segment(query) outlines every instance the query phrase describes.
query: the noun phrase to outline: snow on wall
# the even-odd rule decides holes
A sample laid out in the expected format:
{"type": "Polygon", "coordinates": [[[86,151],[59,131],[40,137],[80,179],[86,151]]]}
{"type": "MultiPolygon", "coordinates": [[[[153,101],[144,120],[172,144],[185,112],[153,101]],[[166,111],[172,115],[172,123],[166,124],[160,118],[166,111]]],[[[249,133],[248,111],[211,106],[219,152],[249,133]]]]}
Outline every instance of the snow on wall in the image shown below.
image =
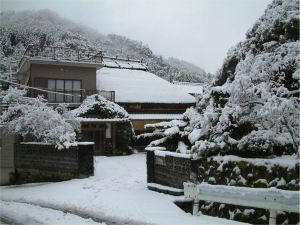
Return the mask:
{"type": "Polygon", "coordinates": [[[172,84],[153,74],[145,71],[137,70],[123,69],[103,68],[97,71],[97,89],[110,91],[114,90],[116,94],[115,98],[116,102],[143,103],[195,103],[195,98],[191,96],[183,91],[177,88],[172,84]]]}
{"type": "Polygon", "coordinates": [[[155,150],[154,153],[157,156],[165,157],[167,156],[171,156],[179,158],[192,158],[192,155],[190,154],[177,153],[168,151],[155,150]]]}
{"type": "Polygon", "coordinates": [[[298,159],[296,155],[287,155],[279,157],[267,159],[261,158],[243,158],[236,156],[232,155],[229,155],[225,156],[216,156],[212,157],[213,160],[219,162],[217,163],[225,164],[231,161],[233,162],[236,161],[242,161],[250,163],[256,166],[265,166],[270,170],[273,165],[277,165],[281,167],[287,168],[287,170],[289,170],[294,169],[298,162],[299,165],[299,157],[298,159]]]}

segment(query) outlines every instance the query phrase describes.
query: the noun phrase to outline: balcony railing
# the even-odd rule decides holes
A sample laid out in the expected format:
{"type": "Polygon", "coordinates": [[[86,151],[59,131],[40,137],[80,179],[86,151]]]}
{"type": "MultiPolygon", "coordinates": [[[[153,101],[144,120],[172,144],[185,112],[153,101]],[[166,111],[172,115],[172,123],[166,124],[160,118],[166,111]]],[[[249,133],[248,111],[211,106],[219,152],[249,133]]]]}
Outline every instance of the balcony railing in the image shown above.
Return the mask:
{"type": "Polygon", "coordinates": [[[36,97],[40,95],[47,99],[48,103],[81,103],[87,96],[95,94],[98,94],[109,100],[113,102],[115,101],[115,91],[104,91],[80,89],[76,90],[72,89],[73,90],[63,89],[54,89],[36,88],[34,89],[30,89],[27,94],[27,97],[36,97]]]}
{"type": "Polygon", "coordinates": [[[58,47],[50,46],[40,47],[36,45],[28,45],[28,46],[22,58],[19,63],[19,68],[21,67],[23,63],[28,57],[38,59],[58,60],[73,61],[91,63],[102,63],[103,59],[103,51],[98,51],[83,49],[75,49],[64,47],[58,47]]]}

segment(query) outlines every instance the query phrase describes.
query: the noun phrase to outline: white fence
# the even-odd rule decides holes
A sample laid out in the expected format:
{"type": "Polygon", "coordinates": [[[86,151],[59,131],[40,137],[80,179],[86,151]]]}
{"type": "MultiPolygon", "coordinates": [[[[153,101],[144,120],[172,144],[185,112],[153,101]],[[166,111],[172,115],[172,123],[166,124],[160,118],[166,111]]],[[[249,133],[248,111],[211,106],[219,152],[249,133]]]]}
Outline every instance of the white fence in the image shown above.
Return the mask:
{"type": "Polygon", "coordinates": [[[193,215],[197,214],[199,210],[199,201],[201,200],[210,201],[229,204],[250,207],[269,209],[270,213],[269,224],[272,225],[276,224],[276,219],[277,211],[283,211],[299,213],[299,191],[291,191],[281,190],[273,188],[257,188],[239,187],[220,185],[212,185],[204,183],[197,185],[189,182],[184,184],[184,194],[186,198],[190,198],[194,200],[193,215]]]}

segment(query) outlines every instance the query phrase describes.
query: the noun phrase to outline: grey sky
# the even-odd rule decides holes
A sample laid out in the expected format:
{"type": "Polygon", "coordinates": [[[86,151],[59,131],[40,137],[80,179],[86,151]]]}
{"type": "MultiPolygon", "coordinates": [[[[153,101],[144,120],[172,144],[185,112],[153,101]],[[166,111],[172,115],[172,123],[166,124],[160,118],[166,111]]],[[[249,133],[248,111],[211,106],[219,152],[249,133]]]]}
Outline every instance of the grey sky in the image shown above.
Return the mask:
{"type": "Polygon", "coordinates": [[[48,8],[69,19],[90,26],[104,34],[113,33],[124,35],[132,39],[139,40],[150,46],[154,53],[162,55],[166,57],[173,56],[193,63],[201,67],[207,71],[213,73],[220,67],[228,49],[239,41],[243,40],[246,32],[263,13],[266,7],[273,0],[1,0],[1,11],[12,10],[44,9],[48,8]]]}

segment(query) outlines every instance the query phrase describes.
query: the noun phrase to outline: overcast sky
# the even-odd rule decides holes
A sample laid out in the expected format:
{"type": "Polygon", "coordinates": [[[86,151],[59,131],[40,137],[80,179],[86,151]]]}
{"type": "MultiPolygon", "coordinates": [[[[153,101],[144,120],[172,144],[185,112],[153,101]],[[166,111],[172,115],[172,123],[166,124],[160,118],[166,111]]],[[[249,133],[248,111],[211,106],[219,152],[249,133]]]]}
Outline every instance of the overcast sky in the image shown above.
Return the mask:
{"type": "Polygon", "coordinates": [[[226,55],[227,50],[238,42],[244,40],[246,32],[263,13],[266,7],[272,0],[0,0],[1,4],[1,11],[13,10],[44,9],[50,9],[67,18],[80,23],[85,24],[95,29],[104,34],[113,33],[127,36],[129,38],[141,41],[150,46],[154,53],[162,55],[166,57],[173,56],[193,63],[201,67],[208,72],[214,73],[221,65],[226,55]]]}

